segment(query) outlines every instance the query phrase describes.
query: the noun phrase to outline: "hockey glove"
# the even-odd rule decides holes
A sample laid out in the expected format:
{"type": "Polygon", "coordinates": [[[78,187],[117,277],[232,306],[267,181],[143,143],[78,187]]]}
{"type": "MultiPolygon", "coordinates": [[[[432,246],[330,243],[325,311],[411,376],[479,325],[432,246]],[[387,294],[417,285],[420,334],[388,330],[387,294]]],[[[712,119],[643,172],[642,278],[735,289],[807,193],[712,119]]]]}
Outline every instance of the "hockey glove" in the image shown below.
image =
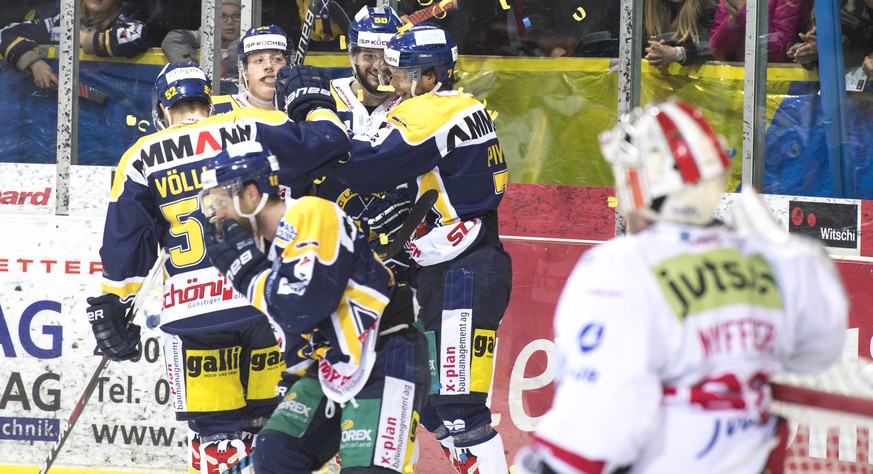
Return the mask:
{"type": "Polygon", "coordinates": [[[87,312],[97,344],[101,351],[113,361],[135,360],[141,356],[140,339],[140,326],[133,324],[128,324],[126,320],[127,307],[120,300],[118,296],[111,294],[105,294],[98,297],[91,297],[87,298],[88,307],[87,312]]]}
{"type": "MultiPolygon", "coordinates": [[[[368,215],[367,222],[370,230],[379,236],[380,245],[386,245],[398,238],[398,232],[409,215],[411,207],[411,204],[406,186],[404,185],[393,190],[377,201],[370,206],[367,211],[368,215]]],[[[401,238],[406,238],[409,236],[399,236],[401,238]]]]}
{"type": "Polygon", "coordinates": [[[336,112],[336,103],[330,92],[330,76],[328,72],[322,69],[310,66],[301,65],[292,67],[284,67],[278,71],[275,86],[274,104],[278,110],[284,111],[295,122],[305,121],[309,112],[317,108],[324,108],[336,112]]]}
{"type": "Polygon", "coordinates": [[[247,293],[251,280],[264,270],[269,269],[271,265],[263,252],[259,250],[248,232],[232,219],[227,219],[207,224],[204,237],[207,252],[214,266],[225,276],[229,279],[235,289],[244,295],[247,293]]]}
{"type": "Polygon", "coordinates": [[[388,245],[383,245],[378,241],[371,241],[371,247],[375,253],[379,255],[384,265],[391,269],[393,271],[398,282],[405,282],[405,276],[402,272],[409,269],[412,263],[411,257],[409,256],[408,249],[409,248],[408,243],[404,246],[404,250],[391,257],[383,256],[387,249],[388,245]]]}

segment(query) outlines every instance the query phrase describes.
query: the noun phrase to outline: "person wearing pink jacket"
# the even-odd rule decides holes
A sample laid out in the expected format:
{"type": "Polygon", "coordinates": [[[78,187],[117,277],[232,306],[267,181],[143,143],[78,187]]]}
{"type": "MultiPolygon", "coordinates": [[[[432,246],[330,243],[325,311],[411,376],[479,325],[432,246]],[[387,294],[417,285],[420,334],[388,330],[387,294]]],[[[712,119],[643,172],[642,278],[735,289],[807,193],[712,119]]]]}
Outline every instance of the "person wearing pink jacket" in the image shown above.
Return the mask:
{"type": "MultiPolygon", "coordinates": [[[[710,47],[715,58],[724,61],[743,61],[745,46],[746,0],[720,0],[716,13],[710,39],[710,47]]],[[[769,27],[768,62],[789,62],[787,52],[790,45],[798,41],[798,34],[803,23],[808,19],[809,9],[807,4],[808,0],[769,0],[769,27]]]]}

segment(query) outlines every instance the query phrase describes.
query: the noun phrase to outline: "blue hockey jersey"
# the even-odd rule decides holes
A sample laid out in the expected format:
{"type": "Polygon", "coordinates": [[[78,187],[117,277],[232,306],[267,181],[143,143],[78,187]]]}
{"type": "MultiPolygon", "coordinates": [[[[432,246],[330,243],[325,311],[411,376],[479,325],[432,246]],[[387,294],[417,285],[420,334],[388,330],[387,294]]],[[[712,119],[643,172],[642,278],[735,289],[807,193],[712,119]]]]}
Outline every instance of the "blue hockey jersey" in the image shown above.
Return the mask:
{"type": "Polygon", "coordinates": [[[384,191],[406,182],[411,196],[420,196],[430,188],[439,191],[439,198],[426,219],[428,232],[411,243],[410,254],[420,265],[431,265],[452,259],[482,239],[488,233],[496,234],[496,212],[508,182],[508,170],[492,119],[483,105],[469,94],[449,91],[426,94],[403,101],[388,114],[385,125],[373,137],[355,135],[352,141],[350,159],[331,168],[332,175],[348,185],[354,192],[365,193],[384,191]]]}
{"type": "Polygon", "coordinates": [[[295,357],[315,359],[319,365],[319,377],[326,396],[342,404],[358,393],[368,378],[375,358],[375,344],[378,337],[379,320],[393,293],[393,276],[375,255],[353,221],[335,204],[316,197],[306,196],[299,199],[286,199],[286,211],[278,226],[270,253],[273,263],[272,268],[262,272],[252,280],[246,294],[254,306],[272,318],[288,334],[303,336],[307,343],[289,358],[289,366],[295,366],[295,357]]]}
{"type": "Polygon", "coordinates": [[[137,292],[156,257],[157,245],[168,248],[170,257],[165,267],[167,277],[164,286],[162,318],[163,329],[167,332],[181,334],[234,327],[263,316],[238,294],[211,264],[203,242],[204,217],[200,209],[198,194],[201,188],[199,176],[206,162],[228,144],[250,139],[258,141],[282,159],[284,180],[310,182],[322,165],[348,156],[348,132],[333,112],[321,109],[311,113],[307,122],[299,124],[293,122],[282,112],[243,108],[231,113],[214,116],[192,123],[182,123],[142,138],[122,156],[114,177],[100,254],[103,262],[103,292],[116,294],[125,301],[137,292]]]}

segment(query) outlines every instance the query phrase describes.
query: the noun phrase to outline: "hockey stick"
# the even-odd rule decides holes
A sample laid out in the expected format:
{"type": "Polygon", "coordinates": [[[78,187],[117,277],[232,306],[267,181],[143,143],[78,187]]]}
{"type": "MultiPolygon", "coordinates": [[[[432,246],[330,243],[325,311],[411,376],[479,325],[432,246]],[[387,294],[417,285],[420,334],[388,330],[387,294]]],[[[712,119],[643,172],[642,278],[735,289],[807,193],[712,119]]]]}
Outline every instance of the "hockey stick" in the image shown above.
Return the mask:
{"type": "Polygon", "coordinates": [[[441,19],[448,12],[456,8],[456,4],[454,0],[443,0],[436,4],[431,6],[417,11],[408,15],[408,22],[403,25],[398,29],[398,33],[402,33],[413,27],[415,25],[429,20],[434,18],[441,19]]]}
{"type": "Polygon", "coordinates": [[[787,384],[771,382],[770,384],[774,400],[814,408],[843,413],[852,416],[858,416],[870,418],[873,414],[873,399],[835,393],[826,392],[816,389],[787,384]]]}
{"type": "Polygon", "coordinates": [[[293,62],[295,66],[303,64],[310,42],[312,30],[314,26],[315,18],[319,8],[319,5],[323,6],[326,4],[326,0],[310,0],[305,16],[301,31],[301,34],[295,54],[293,62]]]}
{"type": "MultiPolygon", "coordinates": [[[[108,94],[100,90],[88,85],[80,83],[78,88],[78,92],[77,96],[82,100],[96,104],[102,107],[108,102],[109,98],[108,94]]],[[[54,97],[53,90],[37,89],[32,96],[47,98],[51,96],[54,97]]]]}
{"type": "Polygon", "coordinates": [[[329,16],[340,28],[342,34],[347,34],[351,21],[343,8],[333,0],[330,0],[328,4],[329,16]]]}
{"type": "MultiPolygon", "coordinates": [[[[82,413],[86,405],[99,382],[101,374],[112,360],[104,353],[102,358],[87,384],[84,392],[76,404],[68,420],[61,431],[58,440],[53,447],[38,474],[46,474],[57,458],[64,444],[82,413]]],[[[162,267],[170,254],[163,248],[158,255],[157,259],[143,285],[136,294],[132,305],[126,316],[126,320],[128,324],[132,322],[158,277],[162,272],[162,267]]]]}
{"type": "Polygon", "coordinates": [[[250,452],[237,463],[230,467],[224,474],[241,474],[243,469],[248,467],[253,464],[253,453],[250,452]]]}
{"type": "MultiPolygon", "coordinates": [[[[437,4],[417,11],[407,16],[409,22],[403,25],[398,29],[398,33],[404,32],[415,25],[433,18],[442,18],[440,16],[456,8],[455,0],[443,0],[437,4]]],[[[347,32],[351,21],[343,8],[333,0],[331,0],[328,5],[329,13],[332,20],[336,22],[343,32],[347,32]]]]}
{"type": "Polygon", "coordinates": [[[80,83],[79,86],[78,97],[89,102],[95,103],[101,106],[105,106],[109,99],[109,95],[91,86],[80,83]]]}
{"type": "Polygon", "coordinates": [[[393,257],[403,250],[408,240],[412,237],[413,233],[434,205],[440,193],[435,189],[430,189],[423,194],[414,204],[411,209],[409,214],[398,231],[396,239],[389,243],[384,252],[380,253],[379,257],[384,259],[393,257]]]}

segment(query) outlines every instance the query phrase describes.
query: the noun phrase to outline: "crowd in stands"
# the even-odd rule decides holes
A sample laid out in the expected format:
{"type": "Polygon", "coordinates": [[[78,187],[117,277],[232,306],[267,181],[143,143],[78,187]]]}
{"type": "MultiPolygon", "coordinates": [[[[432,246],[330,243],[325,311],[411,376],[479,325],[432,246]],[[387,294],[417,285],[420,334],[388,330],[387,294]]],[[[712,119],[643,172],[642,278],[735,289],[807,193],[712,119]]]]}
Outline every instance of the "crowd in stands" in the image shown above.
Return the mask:
{"type": "MultiPolygon", "coordinates": [[[[617,57],[619,45],[620,1],[591,0],[460,0],[452,13],[434,21],[457,38],[460,54],[482,55],[562,57],[617,57]]],[[[82,0],[81,27],[81,46],[85,51],[100,56],[134,57],[152,47],[161,48],[170,62],[196,61],[200,40],[200,2],[191,0],[82,0]]],[[[644,0],[644,59],[658,68],[675,63],[686,65],[711,61],[742,61],[744,56],[746,0],[644,0]]],[[[32,74],[38,87],[56,87],[56,74],[33,53],[27,53],[37,44],[58,41],[45,20],[54,18],[57,27],[59,0],[26,0],[0,12],[0,39],[0,52],[10,66],[25,74],[32,74]]],[[[818,53],[813,0],[769,0],[768,61],[773,62],[795,62],[809,69],[817,68],[818,53]]],[[[861,67],[869,75],[873,69],[873,0],[839,0],[846,67],[861,67]]],[[[274,24],[284,29],[296,44],[310,0],[262,0],[262,24],[274,24]]],[[[222,74],[226,77],[236,76],[236,42],[240,32],[240,0],[219,0],[221,15],[222,74]]],[[[344,26],[347,22],[321,4],[312,29],[310,51],[340,52],[344,26]]],[[[406,15],[434,4],[436,0],[397,0],[398,13],[406,15]]],[[[376,0],[333,0],[351,16],[363,6],[375,6],[376,0]]]]}

